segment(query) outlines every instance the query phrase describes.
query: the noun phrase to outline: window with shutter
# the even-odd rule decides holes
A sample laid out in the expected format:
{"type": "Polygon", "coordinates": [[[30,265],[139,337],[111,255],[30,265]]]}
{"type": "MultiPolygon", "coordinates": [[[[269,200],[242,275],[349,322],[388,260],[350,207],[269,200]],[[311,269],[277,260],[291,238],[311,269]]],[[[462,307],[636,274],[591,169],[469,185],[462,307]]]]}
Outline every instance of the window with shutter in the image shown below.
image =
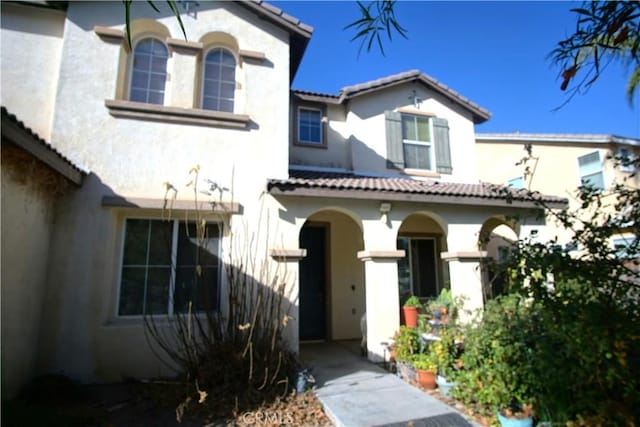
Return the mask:
{"type": "Polygon", "coordinates": [[[452,166],[449,142],[449,129],[447,120],[445,119],[421,115],[405,114],[392,111],[386,111],[387,164],[388,168],[401,169],[418,169],[428,171],[435,171],[448,174],[452,173],[452,166]]]}

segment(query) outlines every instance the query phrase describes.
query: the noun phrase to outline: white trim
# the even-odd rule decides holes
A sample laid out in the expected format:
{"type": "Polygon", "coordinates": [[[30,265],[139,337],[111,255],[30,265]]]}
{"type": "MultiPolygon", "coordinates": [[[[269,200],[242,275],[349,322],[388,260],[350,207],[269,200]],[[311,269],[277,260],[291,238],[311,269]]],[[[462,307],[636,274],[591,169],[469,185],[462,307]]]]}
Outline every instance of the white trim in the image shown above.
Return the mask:
{"type": "MultiPolygon", "coordinates": [[[[437,169],[435,155],[435,147],[433,123],[433,116],[422,115],[411,113],[401,112],[401,116],[408,116],[417,118],[426,119],[429,130],[429,141],[425,141],[406,139],[402,136],[404,165],[405,169],[428,171],[433,172],[437,172],[437,169]],[[407,167],[406,156],[404,156],[404,144],[412,145],[425,146],[429,147],[429,152],[430,168],[407,167]]],[[[415,129],[417,137],[418,130],[416,121],[416,127],[415,129]]],[[[402,124],[402,117],[401,122],[402,124]]]]}
{"type": "Polygon", "coordinates": [[[316,146],[320,146],[324,145],[323,132],[323,110],[319,108],[312,107],[306,106],[298,106],[297,109],[297,124],[296,122],[297,130],[296,141],[301,144],[307,144],[316,146]],[[320,141],[314,141],[302,140],[300,130],[301,115],[300,113],[302,109],[306,110],[318,112],[320,116],[319,125],[320,135],[320,141]]]}

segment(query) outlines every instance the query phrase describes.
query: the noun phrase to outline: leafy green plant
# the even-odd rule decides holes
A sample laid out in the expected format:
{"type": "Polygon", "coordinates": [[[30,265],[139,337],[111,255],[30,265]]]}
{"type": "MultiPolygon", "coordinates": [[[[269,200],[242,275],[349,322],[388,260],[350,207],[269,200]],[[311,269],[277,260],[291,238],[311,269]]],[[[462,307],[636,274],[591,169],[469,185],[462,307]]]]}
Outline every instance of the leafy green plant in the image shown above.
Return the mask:
{"type": "Polygon", "coordinates": [[[405,326],[401,326],[398,332],[395,334],[394,339],[393,347],[395,350],[396,356],[396,360],[401,361],[411,361],[414,354],[418,353],[420,349],[420,341],[418,331],[414,328],[410,328],[405,326]]]}
{"type": "Polygon", "coordinates": [[[422,305],[418,297],[414,295],[412,295],[404,302],[404,307],[413,307],[420,308],[423,306],[422,305]]]}
{"type": "Polygon", "coordinates": [[[435,355],[440,375],[450,378],[457,369],[457,361],[462,353],[460,345],[457,341],[461,341],[462,335],[458,328],[453,325],[447,325],[440,328],[438,335],[440,340],[436,341],[430,345],[429,350],[435,355]]]}
{"type": "Polygon", "coordinates": [[[431,352],[426,353],[419,353],[413,356],[411,361],[415,368],[421,370],[431,371],[435,373],[438,368],[438,364],[436,355],[431,352]]]}
{"type": "Polygon", "coordinates": [[[462,357],[465,369],[455,376],[460,385],[456,389],[454,395],[467,404],[480,403],[489,414],[495,408],[506,408],[516,404],[523,405],[532,403],[537,395],[538,385],[532,368],[533,356],[530,350],[531,345],[524,320],[529,309],[523,298],[517,295],[511,295],[488,303],[481,323],[468,328],[465,338],[465,350],[462,357]]]}

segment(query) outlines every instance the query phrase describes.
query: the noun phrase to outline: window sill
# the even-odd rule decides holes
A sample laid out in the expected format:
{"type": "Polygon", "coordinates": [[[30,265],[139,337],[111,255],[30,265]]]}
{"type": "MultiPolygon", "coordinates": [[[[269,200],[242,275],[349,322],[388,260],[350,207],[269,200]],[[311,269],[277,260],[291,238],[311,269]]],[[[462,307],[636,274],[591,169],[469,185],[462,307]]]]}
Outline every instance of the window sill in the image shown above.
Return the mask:
{"type": "Polygon", "coordinates": [[[437,178],[441,178],[441,174],[437,172],[427,170],[417,169],[405,168],[404,170],[403,168],[403,173],[407,175],[424,177],[437,178]]]}
{"type": "Polygon", "coordinates": [[[105,100],[105,106],[109,109],[109,113],[113,116],[118,117],[183,124],[219,127],[227,127],[241,129],[247,129],[251,121],[248,115],[207,110],[175,107],[143,103],[121,100],[105,100]]]}
{"type": "Polygon", "coordinates": [[[323,143],[303,142],[298,141],[294,141],[294,146],[298,146],[303,147],[321,149],[327,149],[327,144],[323,143]]]}

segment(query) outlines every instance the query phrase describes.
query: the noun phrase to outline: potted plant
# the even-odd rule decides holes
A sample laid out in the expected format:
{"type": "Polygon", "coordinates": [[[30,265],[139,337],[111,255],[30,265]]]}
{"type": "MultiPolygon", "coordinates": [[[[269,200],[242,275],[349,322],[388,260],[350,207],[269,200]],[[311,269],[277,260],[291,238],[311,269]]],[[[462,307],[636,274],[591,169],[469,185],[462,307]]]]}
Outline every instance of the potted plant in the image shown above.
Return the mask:
{"type": "Polygon", "coordinates": [[[440,329],[439,335],[440,340],[434,342],[431,346],[431,350],[435,356],[438,366],[438,374],[436,379],[441,395],[445,397],[449,397],[451,389],[459,384],[453,380],[454,374],[458,369],[458,357],[461,351],[457,341],[459,332],[454,326],[446,326],[440,329]]]}
{"type": "Polygon", "coordinates": [[[434,354],[429,352],[430,353],[420,353],[414,356],[413,360],[413,364],[416,370],[416,378],[421,387],[432,390],[436,388],[436,383],[437,361],[434,354]]]}
{"type": "Polygon", "coordinates": [[[435,320],[440,321],[444,323],[448,322],[449,317],[453,303],[452,295],[450,290],[446,288],[443,288],[437,298],[429,303],[429,310],[435,320]]]}
{"type": "Polygon", "coordinates": [[[498,421],[502,427],[533,427],[533,408],[531,404],[520,404],[515,402],[506,408],[497,411],[498,421]]]}
{"type": "Polygon", "coordinates": [[[410,328],[416,328],[418,323],[417,321],[418,317],[418,309],[422,306],[417,296],[411,295],[405,302],[403,306],[404,317],[406,326],[410,328]]]}

